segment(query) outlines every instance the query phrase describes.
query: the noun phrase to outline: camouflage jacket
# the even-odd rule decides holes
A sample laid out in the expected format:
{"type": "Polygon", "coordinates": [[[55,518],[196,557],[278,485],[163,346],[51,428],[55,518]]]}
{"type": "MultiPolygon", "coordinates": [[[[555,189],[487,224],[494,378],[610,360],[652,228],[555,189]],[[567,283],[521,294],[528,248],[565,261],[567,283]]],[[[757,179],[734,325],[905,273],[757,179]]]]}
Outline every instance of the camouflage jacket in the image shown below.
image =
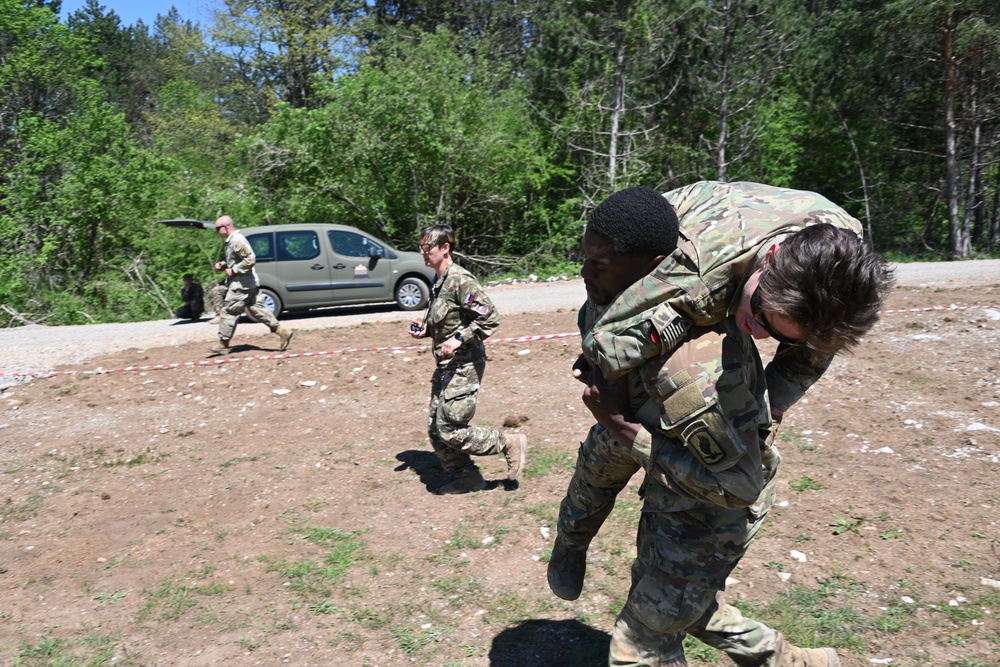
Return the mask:
{"type": "MultiPolygon", "coordinates": [[[[651,479],[660,483],[654,488],[644,485],[646,500],[644,511],[680,511],[699,506],[712,505],[729,508],[746,507],[758,501],[762,490],[777,470],[761,460],[771,428],[763,367],[752,338],[738,330],[732,317],[713,327],[694,327],[678,349],[648,360],[618,380],[627,384],[630,412],[641,427],[632,445],[632,454],[651,479]]],[[[581,333],[588,332],[603,311],[588,301],[577,316],[581,333]]]]}
{"type": "MultiPolygon", "coordinates": [[[[671,351],[693,326],[711,326],[732,315],[739,304],[744,282],[759,266],[769,246],[808,225],[826,222],[862,235],[861,224],[835,204],[816,193],[783,189],[754,183],[699,182],[664,194],[676,210],[681,225],[677,249],[654,270],[620,294],[583,337],[583,353],[591,364],[600,368],[607,378],[614,379],[648,359],[671,351]]],[[[766,369],[771,404],[783,411],[795,403],[828,367],[832,358],[815,361],[805,348],[780,349],[766,369]]]]}
{"type": "Polygon", "coordinates": [[[485,360],[484,341],[496,331],[500,324],[500,317],[495,307],[475,277],[462,267],[452,262],[434,285],[424,322],[426,334],[433,338],[433,350],[439,366],[459,365],[485,360]],[[457,333],[461,333],[464,342],[452,358],[444,358],[440,356],[441,345],[457,333]]]}
{"type": "Polygon", "coordinates": [[[224,250],[225,254],[225,266],[232,270],[233,274],[229,281],[231,283],[235,282],[246,288],[259,287],[259,280],[254,268],[256,261],[255,253],[246,238],[239,232],[234,230],[226,239],[224,250]]]}

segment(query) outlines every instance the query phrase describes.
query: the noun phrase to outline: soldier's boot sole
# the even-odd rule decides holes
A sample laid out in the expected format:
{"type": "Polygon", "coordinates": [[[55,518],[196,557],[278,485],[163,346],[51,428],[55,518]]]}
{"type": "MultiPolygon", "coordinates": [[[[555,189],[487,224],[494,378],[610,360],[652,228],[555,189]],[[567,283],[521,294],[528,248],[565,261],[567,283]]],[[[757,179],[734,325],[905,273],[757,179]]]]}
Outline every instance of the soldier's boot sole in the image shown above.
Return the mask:
{"type": "Polygon", "coordinates": [[[581,594],[586,572],[586,561],[587,551],[568,548],[558,536],[553,547],[547,570],[547,578],[548,584],[553,593],[560,598],[569,601],[577,600],[581,594]]]}
{"type": "Polygon", "coordinates": [[[504,433],[506,442],[503,452],[508,468],[508,480],[517,480],[525,464],[527,442],[525,434],[511,433],[504,433]]]}

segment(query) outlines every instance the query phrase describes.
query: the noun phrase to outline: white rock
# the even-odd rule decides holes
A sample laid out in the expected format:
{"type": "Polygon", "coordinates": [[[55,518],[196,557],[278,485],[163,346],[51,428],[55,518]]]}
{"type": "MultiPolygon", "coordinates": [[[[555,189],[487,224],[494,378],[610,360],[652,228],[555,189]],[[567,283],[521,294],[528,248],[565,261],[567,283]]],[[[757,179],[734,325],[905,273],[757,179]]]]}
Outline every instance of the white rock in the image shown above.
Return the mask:
{"type": "Polygon", "coordinates": [[[285,395],[291,393],[291,389],[275,389],[272,393],[279,396],[285,395]]]}
{"type": "Polygon", "coordinates": [[[525,349],[518,351],[517,355],[522,356],[523,356],[527,355],[531,353],[530,349],[525,349]]]}
{"type": "Polygon", "coordinates": [[[542,526],[539,530],[541,536],[546,540],[550,538],[550,529],[546,526],[542,526]]]}
{"type": "Polygon", "coordinates": [[[1000,580],[993,579],[989,578],[981,577],[980,583],[984,585],[989,586],[996,588],[1000,588],[1000,580]]]}
{"type": "Polygon", "coordinates": [[[806,562],[807,558],[806,554],[796,550],[790,550],[790,557],[799,562],[806,562]]]}
{"type": "Polygon", "coordinates": [[[915,603],[914,599],[908,596],[902,596],[901,598],[902,602],[906,603],[907,604],[913,604],[915,603]]]}
{"type": "Polygon", "coordinates": [[[315,381],[308,380],[300,382],[300,386],[307,387],[312,387],[316,385],[317,384],[315,381]]]}
{"type": "Polygon", "coordinates": [[[893,658],[876,659],[878,658],[872,658],[868,661],[873,664],[885,665],[889,665],[893,662],[893,658]]]}
{"type": "Polygon", "coordinates": [[[495,540],[496,538],[492,536],[488,536],[482,540],[482,544],[487,545],[492,544],[495,540]]]}
{"type": "Polygon", "coordinates": [[[792,576],[792,574],[788,572],[779,572],[777,576],[781,581],[785,582],[789,581],[792,576]]]}

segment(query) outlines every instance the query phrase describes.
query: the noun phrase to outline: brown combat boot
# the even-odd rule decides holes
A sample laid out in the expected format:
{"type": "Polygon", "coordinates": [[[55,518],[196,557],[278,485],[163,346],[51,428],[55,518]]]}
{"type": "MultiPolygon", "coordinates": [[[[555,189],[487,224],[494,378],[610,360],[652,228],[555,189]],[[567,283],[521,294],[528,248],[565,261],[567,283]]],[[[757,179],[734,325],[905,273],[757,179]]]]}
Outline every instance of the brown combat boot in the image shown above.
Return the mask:
{"type": "Polygon", "coordinates": [[[434,490],[434,493],[438,495],[448,495],[463,494],[482,490],[486,488],[486,483],[479,469],[474,466],[469,466],[461,470],[456,473],[456,479],[434,490]]]}
{"type": "Polygon", "coordinates": [[[565,545],[561,539],[557,537],[553,547],[547,570],[547,578],[549,586],[553,593],[562,599],[570,601],[575,600],[580,596],[586,571],[586,550],[571,549],[565,545]]]}
{"type": "Polygon", "coordinates": [[[229,354],[231,350],[230,343],[230,339],[221,339],[218,345],[210,348],[210,351],[217,354],[229,354]]]}
{"type": "Polygon", "coordinates": [[[508,468],[508,480],[517,480],[525,464],[527,442],[524,434],[504,432],[506,443],[503,452],[508,468]]]}
{"type": "Polygon", "coordinates": [[[285,351],[288,347],[293,335],[293,331],[285,329],[283,326],[279,325],[275,331],[280,337],[280,344],[279,351],[285,351]]]}
{"type": "Polygon", "coordinates": [[[779,665],[783,667],[839,667],[841,663],[834,649],[830,648],[802,648],[783,642],[785,644],[779,665]]]}

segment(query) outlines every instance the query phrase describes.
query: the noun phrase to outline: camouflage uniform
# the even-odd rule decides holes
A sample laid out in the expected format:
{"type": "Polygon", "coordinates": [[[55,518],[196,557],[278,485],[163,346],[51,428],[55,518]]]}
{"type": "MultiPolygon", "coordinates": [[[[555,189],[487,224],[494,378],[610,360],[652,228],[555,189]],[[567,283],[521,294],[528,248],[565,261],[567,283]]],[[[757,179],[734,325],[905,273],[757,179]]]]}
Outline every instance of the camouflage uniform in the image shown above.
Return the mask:
{"type": "Polygon", "coordinates": [[[221,317],[225,296],[228,290],[226,280],[215,285],[208,290],[205,297],[208,307],[217,317],[221,317]]]}
{"type": "Polygon", "coordinates": [[[259,279],[254,268],[256,258],[251,246],[245,237],[239,232],[234,230],[226,239],[224,264],[231,270],[233,275],[228,279],[226,295],[223,302],[218,334],[220,341],[227,342],[233,338],[239,316],[246,311],[260,322],[268,327],[272,333],[276,333],[280,326],[278,320],[263,304],[259,299],[259,279]]]}
{"type": "Polygon", "coordinates": [[[800,398],[829,365],[830,359],[815,362],[805,350],[784,346],[764,370],[752,338],[738,329],[732,315],[739,303],[745,280],[758,268],[768,248],[809,223],[828,222],[861,235],[860,223],[819,195],[748,183],[723,184],[703,181],[665,194],[681,220],[678,247],[655,271],[631,286],[603,310],[585,303],[579,318],[585,358],[608,379],[628,383],[631,412],[643,426],[631,447],[622,446],[602,425],[594,425],[580,449],[576,469],[560,508],[559,539],[572,549],[585,550],[612,509],[617,495],[640,468],[647,473],[640,492],[644,500],[629,598],[615,625],[608,659],[611,665],[660,665],[683,659],[682,639],[687,632],[728,653],[739,665],[779,665],[787,645],[781,634],[719,602],[726,578],[739,561],[774,500],[774,480],[781,457],[770,443],[772,427],[768,397],[784,411],[800,398]]]}
{"type": "MultiPolygon", "coordinates": [[[[677,249],[652,272],[619,295],[583,339],[583,353],[593,366],[600,367],[606,378],[614,379],[652,357],[668,354],[691,326],[710,326],[735,313],[745,281],[759,266],[768,248],[809,224],[826,223],[854,232],[860,238],[863,230],[859,222],[833,203],[816,193],[782,189],[754,183],[699,182],[664,194],[675,208],[681,225],[677,249]]],[[[772,405],[784,412],[796,402],[827,368],[832,358],[814,361],[806,348],[781,349],[767,368],[767,383],[772,405]]]]}
{"type": "Polygon", "coordinates": [[[468,425],[475,413],[478,393],[485,368],[486,356],[483,341],[495,332],[500,324],[499,314],[475,277],[459,265],[451,263],[434,286],[424,323],[427,335],[433,339],[433,350],[437,365],[431,381],[432,386],[428,414],[428,434],[433,447],[445,470],[456,473],[473,465],[470,455],[486,455],[502,453],[506,442],[503,431],[468,425]],[[457,332],[463,336],[463,343],[452,357],[441,357],[441,346],[454,336],[457,332]]]}

